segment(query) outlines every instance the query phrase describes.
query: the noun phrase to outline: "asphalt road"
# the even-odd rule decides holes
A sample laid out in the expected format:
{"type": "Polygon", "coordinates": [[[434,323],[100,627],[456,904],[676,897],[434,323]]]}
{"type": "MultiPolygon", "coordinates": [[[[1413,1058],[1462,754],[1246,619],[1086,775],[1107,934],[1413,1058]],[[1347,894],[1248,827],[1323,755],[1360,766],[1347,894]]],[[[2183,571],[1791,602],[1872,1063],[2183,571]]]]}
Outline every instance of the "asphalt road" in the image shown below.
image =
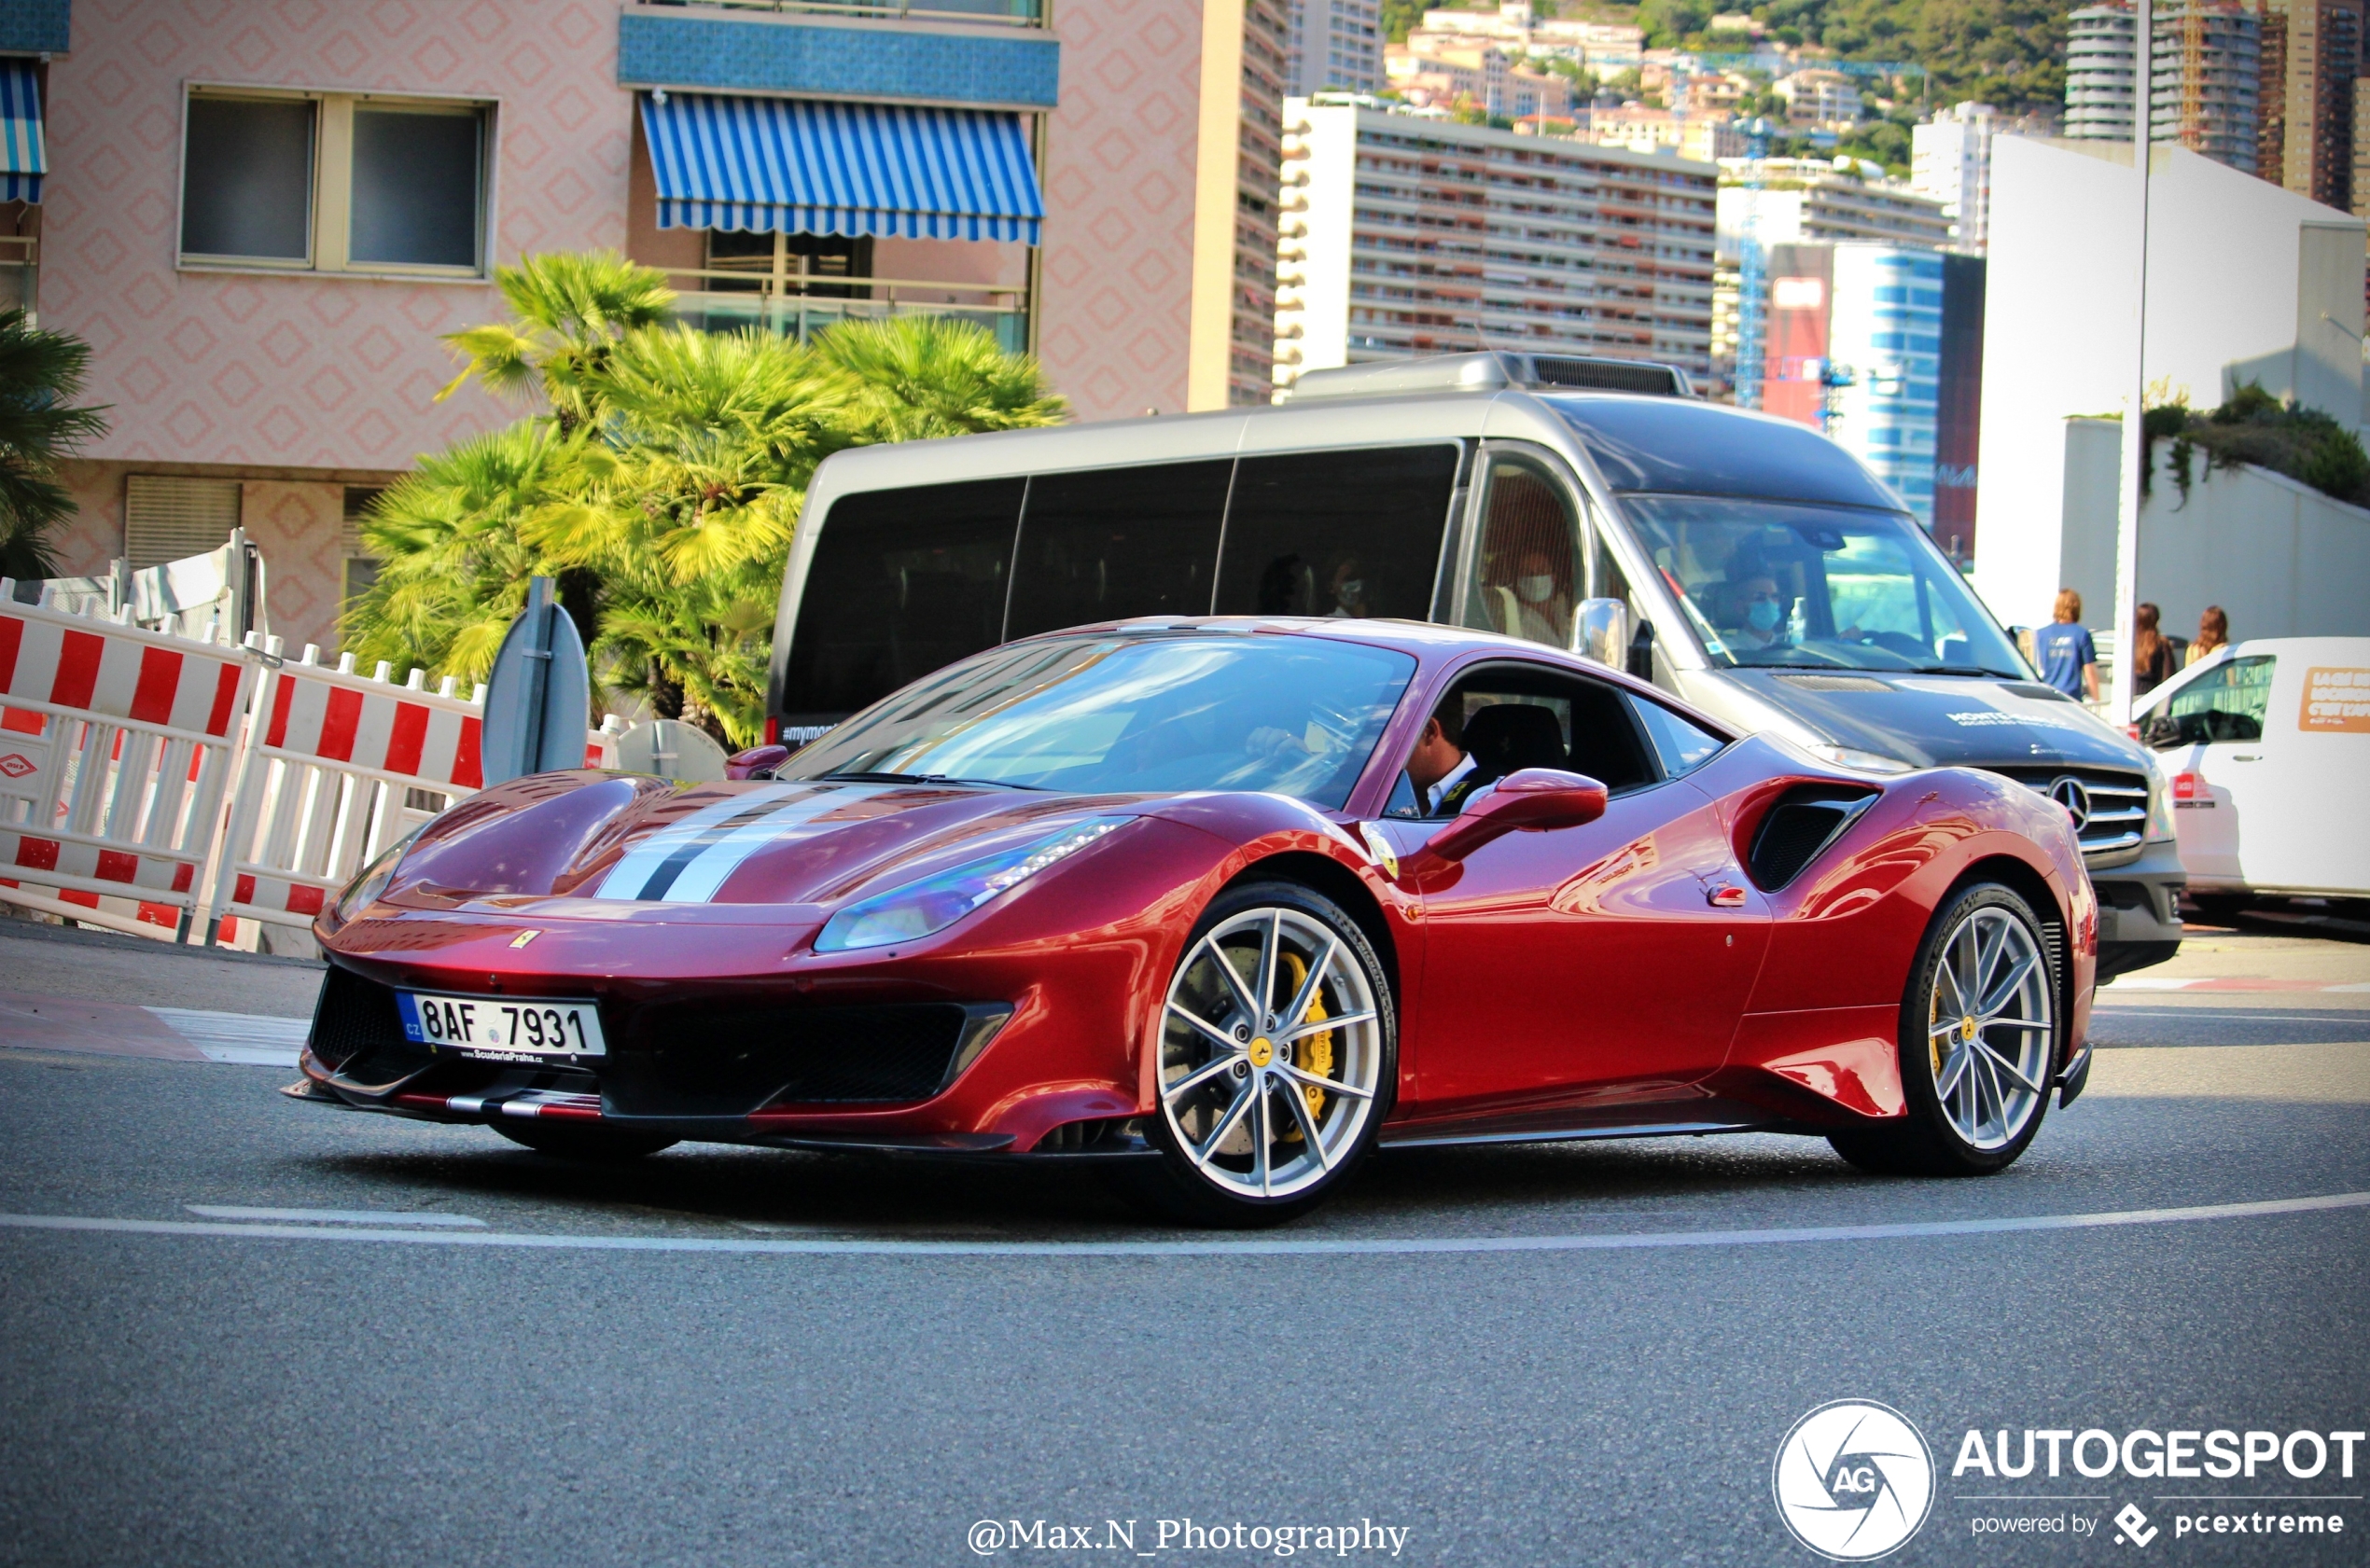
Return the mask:
{"type": "MultiPolygon", "coordinates": [[[[2149,1561],[2363,1562],[2370,1444],[2356,1450],[2355,1476],[2211,1480],[1952,1476],[1967,1429],[2356,1431],[2370,1423],[2370,1206],[2278,1209],[2279,1200],[2370,1193],[2370,992],[2118,992],[2101,1006],[2095,1085],[2006,1176],[1968,1184],[1863,1177],[1818,1143],[1758,1136],[1396,1154],[1268,1253],[1147,1227],[1090,1184],[1041,1176],[680,1147],[625,1173],[554,1164],[484,1133],[343,1115],[282,1101],[275,1069],[0,1048],[0,1214],[140,1222],[155,1229],[0,1229],[0,1563],[979,1563],[966,1533],[983,1519],[1084,1527],[1094,1549],[1005,1548],[1012,1561],[1122,1561],[1104,1522],[1136,1520],[1135,1551],[1190,1561],[1276,1561],[1232,1530],[1358,1523],[1401,1531],[1401,1561],[1814,1563],[1783,1530],[1771,1496],[1772,1457],[1798,1417],[1835,1398],[1881,1400],[1917,1425],[1939,1465],[1931,1517],[1889,1562],[2049,1563],[2131,1556],[2111,1517],[2128,1502],[2151,1516],[2149,1561]],[[2181,1510],[2341,1514],[2343,1536],[2175,1536],[2181,1510]],[[2067,1519],[2067,1533],[1975,1537],[1978,1518],[2067,1519]],[[192,1209],[377,1213],[377,1223],[196,1213],[192,1209]],[[2001,1228],[2000,1221],[2103,1214],[2138,1220],[2001,1228]],[[1231,1543],[1187,1550],[1183,1519],[1231,1543]],[[2156,1211],[2272,1203],[2184,1219],[2156,1211]]],[[[126,950],[121,961],[59,958],[40,978],[122,1000],[182,1006],[218,980],[258,1011],[300,1012],[309,971],[285,965],[222,977],[126,950]]],[[[2370,948],[2280,938],[2196,945],[2166,974],[2323,984],[2370,982],[2370,948]]],[[[35,947],[0,939],[1,989],[31,989],[35,947]]]]}

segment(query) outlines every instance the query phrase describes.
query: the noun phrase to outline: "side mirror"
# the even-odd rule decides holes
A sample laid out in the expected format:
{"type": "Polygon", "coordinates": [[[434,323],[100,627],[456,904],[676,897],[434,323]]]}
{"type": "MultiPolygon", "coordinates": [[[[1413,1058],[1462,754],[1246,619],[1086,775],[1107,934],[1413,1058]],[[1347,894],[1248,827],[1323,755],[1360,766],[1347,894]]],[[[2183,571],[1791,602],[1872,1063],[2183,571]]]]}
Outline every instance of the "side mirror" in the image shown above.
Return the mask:
{"type": "Polygon", "coordinates": [[[1582,826],[1600,818],[1608,806],[1608,786],[1587,776],[1549,769],[1526,769],[1507,776],[1428,842],[1424,849],[1444,862],[1459,861],[1493,840],[1513,831],[1542,831],[1582,826]]]}
{"type": "Polygon", "coordinates": [[[1630,617],[1627,606],[1622,600],[1608,598],[1586,599],[1578,606],[1579,652],[1584,657],[1610,668],[1622,669],[1631,635],[1630,617]]]}
{"type": "Polygon", "coordinates": [[[726,763],[726,777],[730,780],[756,780],[772,778],[774,770],[789,757],[793,748],[779,744],[768,744],[746,749],[729,757],[726,763]]]}

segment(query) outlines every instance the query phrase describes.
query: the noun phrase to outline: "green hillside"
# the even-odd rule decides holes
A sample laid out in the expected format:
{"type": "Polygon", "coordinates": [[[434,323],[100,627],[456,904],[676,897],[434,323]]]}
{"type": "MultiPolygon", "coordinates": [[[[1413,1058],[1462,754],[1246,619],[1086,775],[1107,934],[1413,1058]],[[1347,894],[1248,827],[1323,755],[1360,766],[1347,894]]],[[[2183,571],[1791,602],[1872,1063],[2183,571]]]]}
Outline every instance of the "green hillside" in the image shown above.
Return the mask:
{"type": "MultiPolygon", "coordinates": [[[[1847,59],[1916,61],[1931,72],[1931,97],[1936,104],[1975,99],[2013,113],[2040,109],[2057,113],[2063,103],[2066,18],[2076,0],[1775,0],[1750,9],[1785,42],[1825,46],[1847,59]]],[[[1706,33],[1712,13],[1734,7],[1706,0],[1541,0],[1540,11],[1598,21],[1633,22],[1646,29],[1650,46],[1727,51],[1740,48],[1739,35],[1706,33]]],[[[1420,0],[1384,0],[1384,19],[1390,36],[1401,41],[1425,8],[1420,0]]]]}

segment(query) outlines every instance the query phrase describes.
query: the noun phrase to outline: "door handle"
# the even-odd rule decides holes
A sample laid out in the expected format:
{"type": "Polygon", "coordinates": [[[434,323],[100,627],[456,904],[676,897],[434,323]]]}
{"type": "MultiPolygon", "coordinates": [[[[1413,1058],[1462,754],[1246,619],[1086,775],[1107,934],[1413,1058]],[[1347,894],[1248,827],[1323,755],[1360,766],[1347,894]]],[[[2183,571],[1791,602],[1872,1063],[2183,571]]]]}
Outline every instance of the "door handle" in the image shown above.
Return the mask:
{"type": "Polygon", "coordinates": [[[2260,754],[2246,754],[2244,755],[2234,755],[2228,759],[2234,762],[2252,762],[2260,759],[2260,754]]]}
{"type": "Polygon", "coordinates": [[[1747,901],[1747,893],[1743,887],[1731,884],[1715,886],[1708,890],[1708,902],[1713,907],[1728,909],[1744,907],[1747,901]]]}

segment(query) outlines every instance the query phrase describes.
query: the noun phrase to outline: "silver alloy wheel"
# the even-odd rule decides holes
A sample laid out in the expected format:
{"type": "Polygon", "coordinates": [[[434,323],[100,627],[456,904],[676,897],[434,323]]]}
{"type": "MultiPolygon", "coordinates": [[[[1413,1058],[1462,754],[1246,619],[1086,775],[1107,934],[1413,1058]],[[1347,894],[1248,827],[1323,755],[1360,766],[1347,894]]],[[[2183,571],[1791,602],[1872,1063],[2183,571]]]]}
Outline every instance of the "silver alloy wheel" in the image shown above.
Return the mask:
{"type": "Polygon", "coordinates": [[[1266,906],[1228,918],[1198,940],[1179,965],[1165,999],[1160,1065],[1162,1110],[1178,1145],[1202,1176],[1221,1191],[1246,1199],[1285,1198],[1317,1184],[1351,1153],[1373,1114],[1383,1055],[1381,1027],[1372,984],[1359,957],[1327,924],[1297,909],[1266,906]]]}
{"type": "Polygon", "coordinates": [[[1990,1152],[2015,1142],[2045,1101],[2055,1030],[2049,970],[2030,928],[2004,909],[1985,906],[1973,911],[1948,935],[1936,964],[1928,1020],[1929,1054],[1937,1100],[1957,1135],[1973,1148],[1990,1152]]]}

